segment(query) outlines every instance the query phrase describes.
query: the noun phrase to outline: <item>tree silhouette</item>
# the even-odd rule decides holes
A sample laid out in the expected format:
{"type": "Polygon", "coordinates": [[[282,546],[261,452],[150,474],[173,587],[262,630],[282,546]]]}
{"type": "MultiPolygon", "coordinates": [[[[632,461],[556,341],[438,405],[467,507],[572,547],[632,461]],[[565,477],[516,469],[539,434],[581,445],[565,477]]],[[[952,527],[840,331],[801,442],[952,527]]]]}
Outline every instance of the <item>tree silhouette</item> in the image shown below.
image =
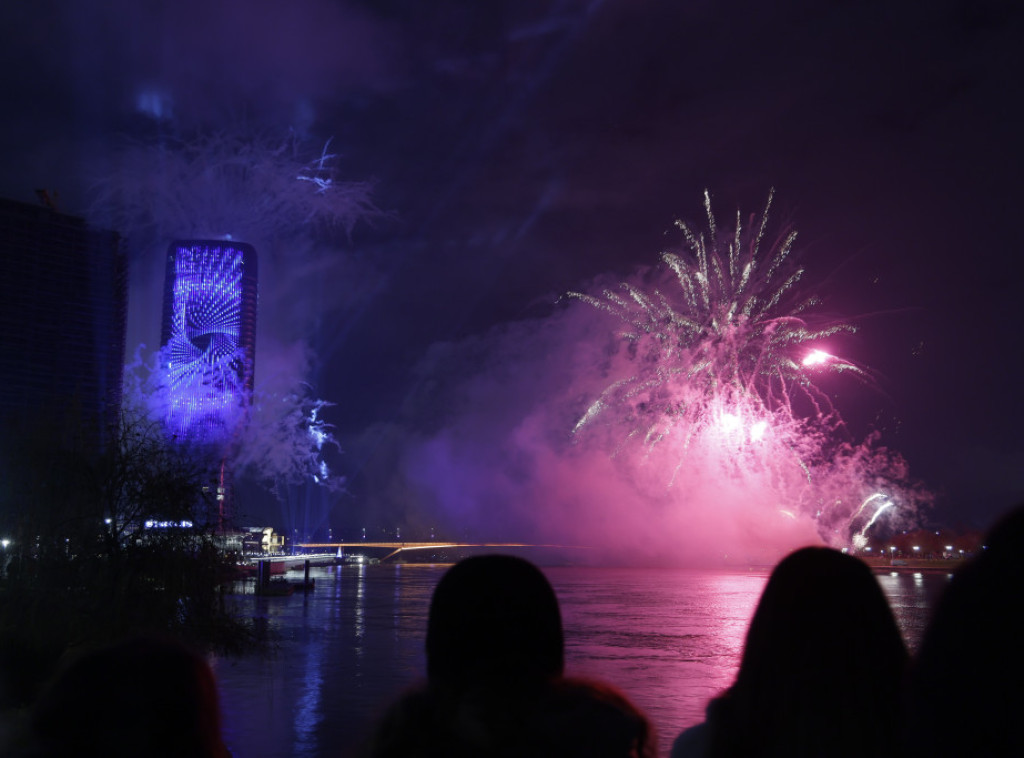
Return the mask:
{"type": "Polygon", "coordinates": [[[168,443],[159,424],[128,408],[113,428],[102,429],[70,412],[67,417],[40,420],[37,415],[3,440],[4,483],[0,505],[0,533],[6,538],[6,569],[0,576],[0,646],[25,669],[19,677],[27,682],[43,676],[50,665],[68,648],[112,640],[129,633],[145,631],[170,635],[200,646],[229,650],[242,650],[254,641],[248,627],[233,616],[221,593],[232,567],[232,557],[218,546],[212,484],[202,456],[184,446],[168,443]]]}

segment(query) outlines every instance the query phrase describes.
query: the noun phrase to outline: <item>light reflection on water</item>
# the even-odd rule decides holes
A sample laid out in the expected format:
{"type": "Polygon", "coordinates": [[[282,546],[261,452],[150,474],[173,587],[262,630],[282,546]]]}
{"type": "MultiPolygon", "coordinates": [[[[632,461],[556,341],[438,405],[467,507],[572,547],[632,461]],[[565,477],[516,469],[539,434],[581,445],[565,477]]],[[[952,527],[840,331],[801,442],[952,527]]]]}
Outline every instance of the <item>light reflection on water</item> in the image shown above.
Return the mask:
{"type": "Polygon", "coordinates": [[[548,573],[562,601],[567,643],[567,665],[571,673],[587,675],[614,683],[648,714],[667,746],[666,736],[700,720],[707,700],[728,686],[734,675],[748,622],[767,579],[766,571],[716,572],[627,569],[593,569],[582,575],[573,570],[552,569],[548,573]]]}
{"type": "MultiPolygon", "coordinates": [[[[225,737],[237,758],[273,758],[289,756],[341,756],[354,754],[379,712],[401,692],[424,675],[423,645],[430,595],[447,566],[391,565],[314,569],[316,592],[283,598],[239,596],[240,610],[264,619],[279,641],[273,656],[216,660],[225,713],[225,737]]],[[[663,754],[679,730],[701,720],[707,700],[729,685],[735,674],[747,625],[768,576],[768,569],[717,571],[562,567],[545,569],[559,597],[564,619],[568,673],[605,680],[617,686],[648,714],[658,730],[663,754]]],[[[910,647],[915,648],[931,607],[948,578],[946,574],[885,573],[877,576],[910,647]]]]}

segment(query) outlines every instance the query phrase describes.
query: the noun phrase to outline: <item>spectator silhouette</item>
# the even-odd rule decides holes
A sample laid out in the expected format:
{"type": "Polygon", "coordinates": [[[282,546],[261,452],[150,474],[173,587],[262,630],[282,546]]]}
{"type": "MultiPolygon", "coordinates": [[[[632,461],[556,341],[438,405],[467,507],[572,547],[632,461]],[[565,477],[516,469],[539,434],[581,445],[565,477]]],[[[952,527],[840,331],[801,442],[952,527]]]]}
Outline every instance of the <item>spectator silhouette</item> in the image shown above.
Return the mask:
{"type": "Polygon", "coordinates": [[[956,573],[940,599],[911,668],[906,749],[912,755],[949,755],[1024,756],[1024,736],[1019,721],[1024,710],[1024,545],[1024,507],[1019,506],[994,526],[985,539],[986,548],[956,573]]]}
{"type": "Polygon", "coordinates": [[[205,659],[177,643],[155,638],[137,638],[87,653],[74,660],[59,674],[39,700],[31,718],[39,758],[67,758],[83,756],[110,758],[230,758],[221,737],[218,693],[213,675],[205,659]]]}
{"type": "Polygon", "coordinates": [[[672,758],[695,756],[784,756],[794,758],[805,756],[860,757],[871,750],[892,747],[899,736],[899,701],[907,653],[886,598],[867,565],[855,558],[821,546],[800,549],[783,559],[772,572],[749,627],[736,683],[708,705],[706,722],[680,734],[673,746],[672,758]]]}
{"type": "Polygon", "coordinates": [[[561,617],[554,590],[539,569],[526,561],[512,556],[492,555],[467,558],[450,569],[440,581],[431,600],[426,641],[427,684],[400,699],[384,716],[369,751],[376,758],[491,756],[652,756],[653,738],[646,720],[626,698],[606,685],[563,677],[564,661],[561,617]]]}

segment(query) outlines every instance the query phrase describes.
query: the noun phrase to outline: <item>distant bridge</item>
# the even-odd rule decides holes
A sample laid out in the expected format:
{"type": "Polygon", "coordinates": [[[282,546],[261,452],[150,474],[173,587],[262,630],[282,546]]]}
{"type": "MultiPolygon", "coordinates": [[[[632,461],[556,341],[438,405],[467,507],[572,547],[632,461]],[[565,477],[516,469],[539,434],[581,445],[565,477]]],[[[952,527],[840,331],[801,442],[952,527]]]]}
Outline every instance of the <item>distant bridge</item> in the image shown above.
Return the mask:
{"type": "Polygon", "coordinates": [[[380,560],[385,561],[403,551],[452,548],[546,548],[569,549],[589,549],[584,546],[572,545],[509,543],[473,543],[436,541],[430,542],[381,542],[360,541],[354,542],[319,543],[299,543],[296,547],[306,549],[329,549],[333,550],[349,548],[372,548],[389,549],[393,550],[380,560]]]}

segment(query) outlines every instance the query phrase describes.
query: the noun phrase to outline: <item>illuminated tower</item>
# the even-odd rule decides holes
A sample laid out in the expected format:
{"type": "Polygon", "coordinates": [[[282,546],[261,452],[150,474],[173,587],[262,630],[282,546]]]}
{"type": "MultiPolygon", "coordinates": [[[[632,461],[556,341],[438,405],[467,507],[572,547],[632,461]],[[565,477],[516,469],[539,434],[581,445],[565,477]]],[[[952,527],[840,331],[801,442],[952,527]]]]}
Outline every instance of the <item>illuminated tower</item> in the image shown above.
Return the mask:
{"type": "Polygon", "coordinates": [[[254,248],[247,244],[213,240],[180,240],[172,243],[168,253],[165,283],[161,343],[169,387],[169,397],[165,420],[167,431],[178,443],[188,444],[203,452],[217,468],[218,492],[222,519],[227,507],[230,472],[226,471],[224,461],[228,446],[245,421],[253,387],[257,301],[257,257],[254,248]]]}

